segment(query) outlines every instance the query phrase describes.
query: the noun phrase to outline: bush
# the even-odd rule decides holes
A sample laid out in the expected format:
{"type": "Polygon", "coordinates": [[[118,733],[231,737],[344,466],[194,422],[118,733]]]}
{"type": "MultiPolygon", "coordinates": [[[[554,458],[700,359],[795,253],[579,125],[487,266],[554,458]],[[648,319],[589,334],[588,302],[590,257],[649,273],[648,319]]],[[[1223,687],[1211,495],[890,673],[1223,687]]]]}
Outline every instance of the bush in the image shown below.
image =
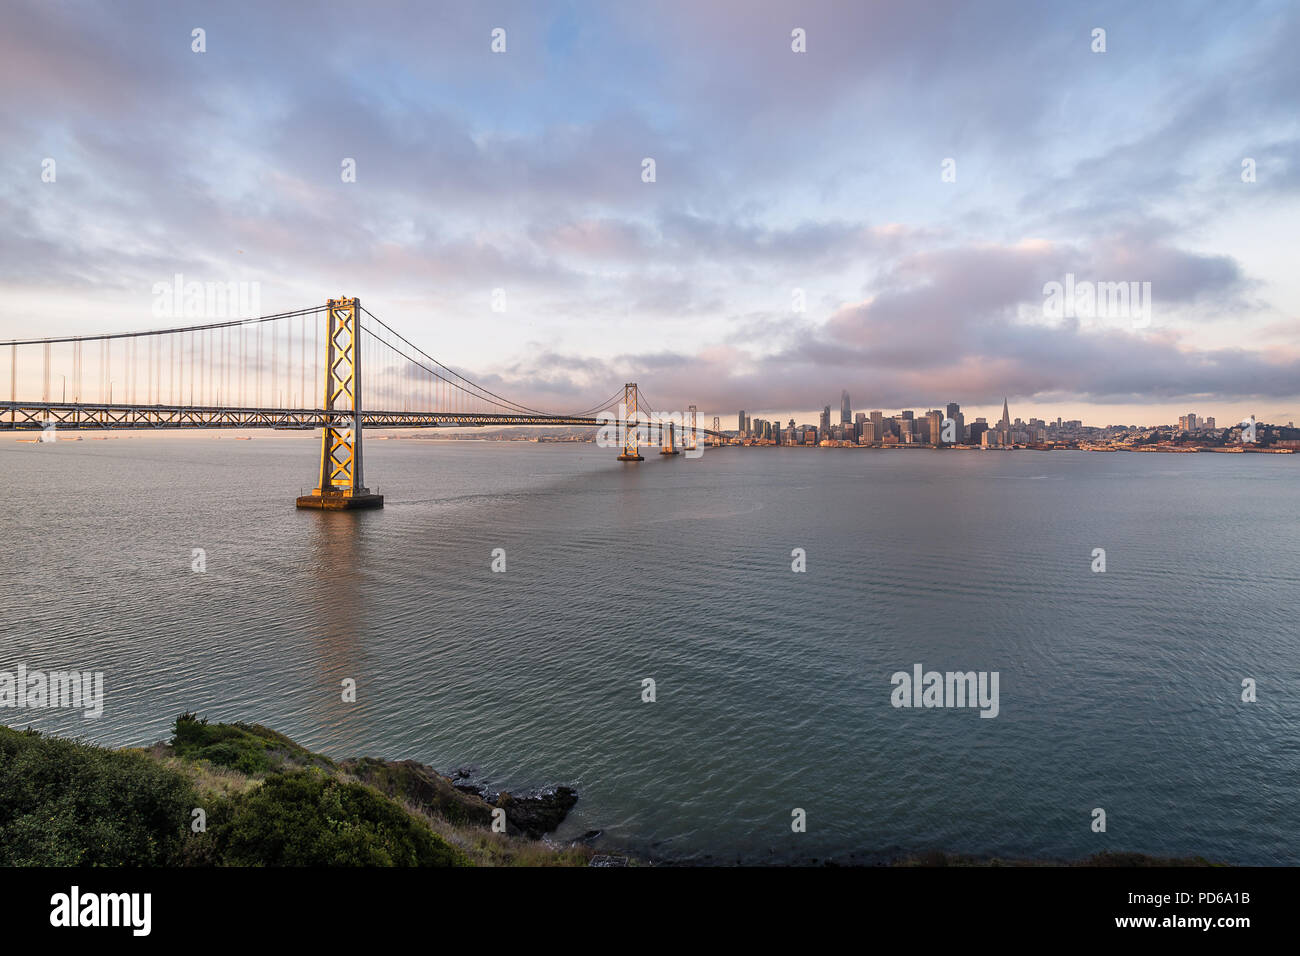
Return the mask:
{"type": "Polygon", "coordinates": [[[199,719],[191,712],[177,718],[171,745],[176,756],[190,760],[205,760],[214,765],[231,768],[250,775],[266,774],[281,768],[285,764],[300,766],[331,766],[332,762],[307,750],[283,735],[260,725],[240,723],[226,724],[209,724],[206,719],[199,719]]]}
{"type": "Polygon", "coordinates": [[[164,865],[176,859],[197,799],[188,778],[137,753],[116,751],[0,726],[0,866],[27,866],[164,865]]]}
{"type": "Polygon", "coordinates": [[[467,860],[422,822],[369,787],[339,780],[313,770],[272,775],[258,788],[232,799],[209,818],[210,859],[229,865],[306,866],[444,866],[467,865],[467,860]]]}

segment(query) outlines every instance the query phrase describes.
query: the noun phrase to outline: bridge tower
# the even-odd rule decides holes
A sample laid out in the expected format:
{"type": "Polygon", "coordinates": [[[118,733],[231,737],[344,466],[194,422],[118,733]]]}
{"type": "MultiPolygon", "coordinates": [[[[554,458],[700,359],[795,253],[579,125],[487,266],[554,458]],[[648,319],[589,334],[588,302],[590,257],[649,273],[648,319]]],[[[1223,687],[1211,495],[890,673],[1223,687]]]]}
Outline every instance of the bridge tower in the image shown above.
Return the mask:
{"type": "Polygon", "coordinates": [[[685,448],[687,452],[692,452],[697,450],[697,406],[691,403],[688,407],[689,424],[687,433],[684,437],[685,448]]]}
{"type": "Polygon", "coordinates": [[[720,434],[720,418],[714,415],[712,431],[714,432],[713,440],[716,447],[720,447],[723,443],[720,434]]]}
{"type": "Polygon", "coordinates": [[[669,422],[665,429],[662,423],[660,427],[662,440],[661,455],[678,455],[679,453],[676,447],[675,423],[669,422]]]}
{"type": "Polygon", "coordinates": [[[318,486],[309,495],[297,497],[297,507],[336,510],[383,507],[383,495],[370,493],[363,480],[363,432],[361,415],[360,298],[328,299],[324,393],[324,421],[318,486]]]}
{"type": "Polygon", "coordinates": [[[618,457],[618,461],[644,461],[643,457],[639,453],[639,427],[637,423],[639,418],[638,395],[637,383],[626,383],[623,404],[624,413],[626,417],[623,427],[624,442],[622,452],[618,457]]]}

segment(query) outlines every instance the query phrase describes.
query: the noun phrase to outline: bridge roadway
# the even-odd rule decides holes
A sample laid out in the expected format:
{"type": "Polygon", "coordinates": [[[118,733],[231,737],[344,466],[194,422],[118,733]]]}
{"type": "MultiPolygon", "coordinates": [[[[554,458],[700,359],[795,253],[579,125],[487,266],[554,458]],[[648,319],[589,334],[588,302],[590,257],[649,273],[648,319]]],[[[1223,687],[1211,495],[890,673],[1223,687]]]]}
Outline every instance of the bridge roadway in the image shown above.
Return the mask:
{"type": "MultiPolygon", "coordinates": [[[[315,429],[330,426],[345,428],[352,424],[354,412],[342,410],[258,408],[240,407],[24,402],[0,401],[0,431],[42,430],[49,423],[61,430],[252,428],[315,429]]],[[[578,426],[595,428],[615,423],[609,419],[547,415],[362,410],[359,414],[363,428],[412,428],[512,426],[578,426]]],[[[655,429],[669,423],[638,418],[636,426],[655,429]]],[[[712,437],[723,437],[711,430],[700,428],[698,433],[712,437]]],[[[682,423],[676,423],[680,434],[684,434],[682,423]]]]}

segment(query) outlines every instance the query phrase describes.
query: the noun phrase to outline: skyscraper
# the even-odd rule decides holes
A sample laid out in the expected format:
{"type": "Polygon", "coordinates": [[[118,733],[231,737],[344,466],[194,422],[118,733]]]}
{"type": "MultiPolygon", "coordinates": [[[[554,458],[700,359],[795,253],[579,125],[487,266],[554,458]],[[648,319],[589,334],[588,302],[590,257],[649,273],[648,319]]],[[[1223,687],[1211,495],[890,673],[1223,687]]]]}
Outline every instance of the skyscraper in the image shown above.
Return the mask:
{"type": "Polygon", "coordinates": [[[962,443],[965,439],[965,430],[964,415],[961,411],[958,403],[953,402],[946,405],[946,417],[952,420],[954,424],[952,435],[954,443],[962,443]]]}
{"type": "Polygon", "coordinates": [[[999,444],[1006,445],[1012,444],[1012,423],[1010,419],[1007,400],[1004,396],[1004,404],[1002,416],[997,425],[995,431],[999,444]]]}
{"type": "Polygon", "coordinates": [[[825,406],[820,418],[819,434],[823,437],[828,437],[830,428],[830,406],[825,406]]]}
{"type": "Polygon", "coordinates": [[[939,444],[942,439],[942,429],[944,417],[944,413],[937,410],[929,410],[926,414],[927,430],[925,438],[931,444],[939,444]]]}
{"type": "Polygon", "coordinates": [[[746,418],[744,410],[739,410],[738,432],[743,434],[746,430],[746,418]]]}
{"type": "Polygon", "coordinates": [[[843,389],[841,399],[841,424],[846,424],[852,422],[850,399],[848,391],[843,389]]]}

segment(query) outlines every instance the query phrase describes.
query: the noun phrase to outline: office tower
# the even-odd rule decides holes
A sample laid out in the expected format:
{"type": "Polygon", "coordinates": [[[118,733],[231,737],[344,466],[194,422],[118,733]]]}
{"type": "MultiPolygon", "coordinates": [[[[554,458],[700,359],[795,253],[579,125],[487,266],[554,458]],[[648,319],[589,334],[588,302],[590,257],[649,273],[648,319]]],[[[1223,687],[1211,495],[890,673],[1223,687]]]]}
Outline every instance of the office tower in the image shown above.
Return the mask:
{"type": "Polygon", "coordinates": [[[830,406],[825,406],[820,418],[819,429],[819,433],[823,438],[828,437],[830,428],[830,406]]]}
{"type": "Polygon", "coordinates": [[[748,435],[752,430],[752,420],[751,416],[746,415],[744,423],[744,430],[748,435]]]}
{"type": "Polygon", "coordinates": [[[927,439],[930,444],[940,444],[943,440],[943,427],[944,413],[937,410],[929,410],[926,415],[928,422],[928,432],[927,439]]]}
{"type": "Polygon", "coordinates": [[[881,442],[883,435],[883,413],[877,409],[870,412],[869,417],[873,427],[873,441],[881,442]]]}
{"type": "Polygon", "coordinates": [[[1008,409],[1007,400],[1004,396],[1004,406],[1002,416],[998,424],[999,431],[1004,429],[1009,432],[1011,427],[1011,423],[1008,409]]]}
{"type": "Polygon", "coordinates": [[[738,424],[738,432],[743,434],[746,430],[746,418],[744,410],[740,410],[738,424]]]}
{"type": "Polygon", "coordinates": [[[843,389],[841,399],[841,424],[846,424],[852,421],[849,392],[843,389]]]}
{"type": "Polygon", "coordinates": [[[953,402],[946,405],[946,417],[956,420],[957,417],[960,413],[960,404],[953,402]]]}

